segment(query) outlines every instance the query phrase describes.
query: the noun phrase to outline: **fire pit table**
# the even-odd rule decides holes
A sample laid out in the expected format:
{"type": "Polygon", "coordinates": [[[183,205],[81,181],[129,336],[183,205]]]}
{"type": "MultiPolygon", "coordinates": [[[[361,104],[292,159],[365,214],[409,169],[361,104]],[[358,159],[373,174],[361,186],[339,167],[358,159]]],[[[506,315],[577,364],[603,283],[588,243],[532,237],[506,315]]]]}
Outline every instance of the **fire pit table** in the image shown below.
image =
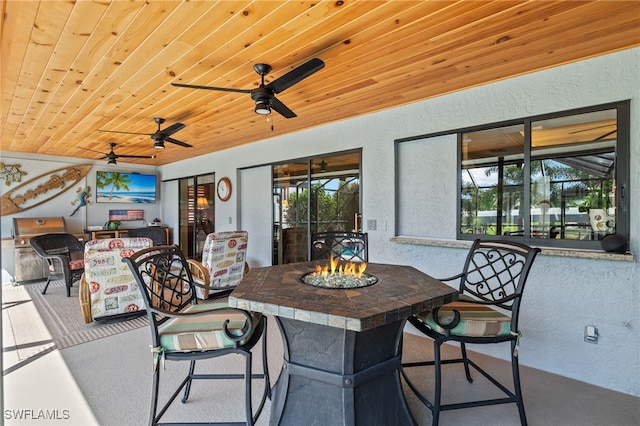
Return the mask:
{"type": "Polygon", "coordinates": [[[251,269],[229,297],[229,306],[274,315],[284,338],[283,366],[275,386],[271,409],[271,425],[321,424],[326,425],[406,425],[416,424],[406,404],[400,381],[400,344],[406,319],[412,314],[431,309],[457,299],[456,290],[409,266],[368,263],[366,273],[378,280],[373,284],[357,288],[325,288],[303,283],[302,278],[327,261],[316,261],[251,269]]]}

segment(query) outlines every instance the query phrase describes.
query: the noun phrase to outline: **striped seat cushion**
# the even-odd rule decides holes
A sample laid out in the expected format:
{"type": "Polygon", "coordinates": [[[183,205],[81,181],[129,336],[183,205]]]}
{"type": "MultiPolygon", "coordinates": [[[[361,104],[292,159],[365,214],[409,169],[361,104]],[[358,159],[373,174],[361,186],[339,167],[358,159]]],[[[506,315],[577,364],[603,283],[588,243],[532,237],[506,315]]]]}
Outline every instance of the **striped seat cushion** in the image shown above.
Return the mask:
{"type": "MultiPolygon", "coordinates": [[[[509,316],[499,312],[487,306],[469,302],[469,300],[474,300],[462,294],[459,300],[442,306],[439,311],[438,317],[441,323],[445,324],[451,321],[454,317],[453,309],[460,311],[460,321],[458,325],[451,330],[450,335],[475,337],[492,336],[505,336],[511,334],[511,319],[509,316]]],[[[431,329],[443,335],[446,331],[435,322],[431,310],[417,315],[417,317],[431,329]]]]}
{"type": "MultiPolygon", "coordinates": [[[[240,313],[226,312],[213,312],[205,315],[200,315],[189,318],[184,317],[171,319],[160,326],[158,330],[162,349],[166,352],[179,352],[202,351],[233,347],[235,343],[226,336],[223,330],[223,325],[226,320],[230,320],[228,327],[232,334],[241,335],[247,326],[246,317],[240,313]]],[[[228,303],[216,303],[214,304],[199,304],[190,306],[183,312],[199,312],[228,307],[228,303]]],[[[252,314],[255,325],[260,319],[260,313],[252,314]]],[[[238,344],[244,344],[251,337],[251,333],[238,344]]]]}

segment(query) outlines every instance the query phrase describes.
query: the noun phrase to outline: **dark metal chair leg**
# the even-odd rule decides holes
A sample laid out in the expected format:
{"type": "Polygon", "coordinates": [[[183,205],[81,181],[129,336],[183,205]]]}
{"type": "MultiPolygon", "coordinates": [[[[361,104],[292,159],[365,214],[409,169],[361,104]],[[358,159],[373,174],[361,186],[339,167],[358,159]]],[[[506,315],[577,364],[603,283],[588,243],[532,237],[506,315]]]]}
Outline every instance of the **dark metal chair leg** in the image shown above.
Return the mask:
{"type": "Polygon", "coordinates": [[[263,338],[262,347],[262,355],[263,371],[265,378],[265,384],[267,391],[267,396],[270,401],[272,397],[271,392],[270,376],[269,375],[267,355],[267,320],[265,316],[264,322],[264,326],[262,340],[263,338]]]}
{"type": "Polygon", "coordinates": [[[182,403],[186,403],[188,399],[192,382],[192,378],[194,373],[196,360],[192,360],[191,362],[190,360],[190,366],[188,374],[188,379],[185,386],[185,391],[183,397],[181,401],[182,403]]]}
{"type": "Polygon", "coordinates": [[[252,370],[252,356],[250,351],[245,352],[245,410],[247,425],[253,425],[252,401],[251,394],[252,370]]]}
{"type": "Polygon", "coordinates": [[[46,292],[49,285],[51,281],[51,279],[49,278],[47,278],[47,281],[45,286],[41,293],[42,294],[44,295],[46,292]]]}
{"type": "Polygon", "coordinates": [[[268,367],[267,352],[267,318],[263,316],[262,337],[262,346],[261,344],[262,352],[262,365],[263,367],[262,376],[264,380],[264,385],[265,387],[259,404],[252,419],[253,423],[255,423],[260,415],[264,407],[267,398],[272,399],[270,379],[268,367]]]}
{"type": "Polygon", "coordinates": [[[460,342],[463,362],[466,377],[469,383],[470,383],[474,382],[470,374],[469,363],[468,356],[467,358],[466,346],[464,342],[460,342]]]}
{"type": "Polygon", "coordinates": [[[152,394],[150,411],[149,422],[149,426],[154,426],[156,423],[157,408],[159,393],[160,371],[161,366],[159,365],[155,367],[157,371],[154,371],[152,387],[152,394]]]}
{"type": "Polygon", "coordinates": [[[524,406],[520,382],[519,365],[518,357],[514,355],[515,348],[517,343],[512,340],[511,345],[512,373],[514,384],[514,390],[515,396],[520,418],[521,425],[526,426],[527,424],[526,416],[524,406]]]}
{"type": "Polygon", "coordinates": [[[439,422],[439,418],[441,401],[441,381],[442,377],[441,364],[441,346],[442,342],[438,340],[434,340],[434,358],[435,380],[435,391],[434,398],[431,409],[432,413],[432,426],[437,426],[439,422]]]}

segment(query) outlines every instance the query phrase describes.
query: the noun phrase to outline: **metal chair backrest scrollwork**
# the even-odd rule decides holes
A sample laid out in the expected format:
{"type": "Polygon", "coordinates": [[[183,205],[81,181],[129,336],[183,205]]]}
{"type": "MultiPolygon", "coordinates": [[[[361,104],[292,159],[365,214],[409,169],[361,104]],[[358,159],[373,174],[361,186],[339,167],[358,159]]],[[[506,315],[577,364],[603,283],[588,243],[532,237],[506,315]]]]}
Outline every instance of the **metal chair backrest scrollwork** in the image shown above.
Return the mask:
{"type": "Polygon", "coordinates": [[[460,277],[459,293],[468,295],[476,299],[512,312],[511,323],[513,328],[517,329],[519,313],[519,308],[524,288],[532,262],[539,250],[510,242],[488,241],[477,240],[470,250],[460,277]]]}
{"type": "Polygon", "coordinates": [[[368,233],[337,231],[333,232],[325,232],[312,235],[311,254],[311,260],[328,259],[332,257],[340,260],[354,262],[364,262],[368,261],[368,233]]]}

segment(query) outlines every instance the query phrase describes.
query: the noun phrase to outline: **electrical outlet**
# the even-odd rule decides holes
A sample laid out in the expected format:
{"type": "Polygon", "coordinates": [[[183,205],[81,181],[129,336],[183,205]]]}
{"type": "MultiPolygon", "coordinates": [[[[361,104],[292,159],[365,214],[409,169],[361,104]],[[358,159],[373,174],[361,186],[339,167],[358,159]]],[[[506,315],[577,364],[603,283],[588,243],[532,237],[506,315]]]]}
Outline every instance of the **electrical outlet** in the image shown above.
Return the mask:
{"type": "Polygon", "coordinates": [[[377,228],[377,224],[376,220],[367,220],[367,230],[370,231],[375,231],[377,228]]]}
{"type": "Polygon", "coordinates": [[[584,341],[589,343],[596,344],[598,343],[598,336],[599,338],[598,330],[595,326],[591,325],[586,325],[584,329],[584,341]]]}

